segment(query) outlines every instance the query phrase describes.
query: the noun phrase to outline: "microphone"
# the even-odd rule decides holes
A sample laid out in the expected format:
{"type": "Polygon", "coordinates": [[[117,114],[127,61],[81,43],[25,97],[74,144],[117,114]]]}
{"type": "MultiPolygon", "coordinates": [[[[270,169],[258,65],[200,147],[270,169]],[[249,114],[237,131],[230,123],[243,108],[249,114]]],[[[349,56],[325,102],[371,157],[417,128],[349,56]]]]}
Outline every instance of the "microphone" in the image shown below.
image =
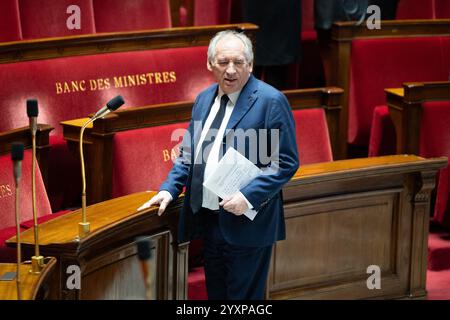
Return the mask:
{"type": "Polygon", "coordinates": [[[79,238],[85,237],[90,231],[90,224],[87,220],[86,209],[86,183],[85,168],[83,148],[83,137],[84,131],[89,124],[111,112],[114,111],[124,104],[124,99],[119,95],[112,99],[91,118],[86,121],[83,125],[80,131],[79,144],[79,148],[81,164],[82,186],[82,220],[79,224],[79,238]]]}
{"type": "Polygon", "coordinates": [[[16,185],[18,185],[19,184],[22,173],[22,162],[24,154],[24,145],[21,143],[16,142],[12,144],[11,153],[11,158],[14,164],[14,168],[13,172],[15,180],[16,185]]]}
{"type": "Polygon", "coordinates": [[[101,118],[105,116],[109,113],[116,110],[117,109],[124,104],[124,98],[123,100],[122,96],[118,95],[112,99],[103,107],[98,111],[97,111],[93,117],[95,121],[95,119],[101,118]]]}
{"type": "Polygon", "coordinates": [[[153,293],[154,281],[155,273],[151,271],[151,266],[153,262],[153,251],[152,253],[153,242],[150,238],[146,237],[136,237],[138,259],[140,260],[141,269],[144,280],[146,295],[147,300],[154,300],[153,293]]]}
{"type": "Polygon", "coordinates": [[[38,103],[36,99],[28,99],[26,103],[27,103],[27,114],[29,118],[30,129],[33,136],[35,136],[37,131],[37,125],[38,107],[38,103]]]}
{"type": "Polygon", "coordinates": [[[11,153],[11,158],[13,162],[14,166],[13,172],[15,180],[15,213],[16,227],[17,249],[17,259],[16,276],[17,296],[18,300],[21,300],[21,292],[20,287],[21,279],[20,275],[21,253],[20,228],[20,219],[19,208],[20,202],[19,198],[20,192],[20,182],[22,171],[22,162],[24,155],[24,144],[16,142],[12,144],[11,153]]]}

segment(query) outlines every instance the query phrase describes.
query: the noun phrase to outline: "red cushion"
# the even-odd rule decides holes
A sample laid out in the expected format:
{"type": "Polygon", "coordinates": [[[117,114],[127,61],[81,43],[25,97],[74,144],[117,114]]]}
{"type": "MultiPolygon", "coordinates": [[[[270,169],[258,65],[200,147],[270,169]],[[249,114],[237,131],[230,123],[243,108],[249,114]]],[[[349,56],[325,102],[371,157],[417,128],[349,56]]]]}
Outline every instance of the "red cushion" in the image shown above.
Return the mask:
{"type": "Polygon", "coordinates": [[[117,197],[136,192],[148,190],[158,190],[160,185],[166,178],[173,164],[173,160],[177,156],[178,152],[176,146],[180,141],[189,123],[185,122],[164,126],[159,126],[121,132],[117,133],[114,137],[113,162],[113,197],[117,197]],[[175,140],[171,142],[171,135],[178,132],[180,134],[175,136],[175,140]]]}
{"type": "MultiPolygon", "coordinates": [[[[13,174],[13,165],[9,154],[0,156],[0,209],[0,228],[10,227],[15,225],[15,186],[13,174]]],[[[22,176],[20,182],[20,222],[33,218],[32,211],[31,180],[31,150],[26,150],[24,154],[24,159],[22,162],[22,176]]],[[[38,216],[46,215],[51,213],[50,203],[49,203],[38,166],[36,166],[36,196],[37,212],[38,216]]]]}
{"type": "Polygon", "coordinates": [[[303,33],[306,32],[311,32],[311,31],[315,33],[314,24],[314,0],[302,0],[302,22],[301,20],[302,26],[302,40],[303,38],[303,33]]]}
{"type": "MultiPolygon", "coordinates": [[[[12,263],[17,261],[17,249],[13,248],[6,247],[5,241],[16,235],[16,227],[14,226],[15,227],[11,227],[5,228],[0,230],[0,263],[12,263]]],[[[26,229],[21,228],[21,232],[25,230],[26,229]]]]}
{"type": "MultiPolygon", "coordinates": [[[[450,117],[450,101],[428,102],[423,103],[420,142],[420,155],[424,157],[434,157],[445,156],[450,158],[450,133],[449,129],[450,117]]],[[[446,226],[450,227],[450,166],[439,171],[437,186],[437,190],[434,217],[438,222],[446,226]]]]}
{"type": "Polygon", "coordinates": [[[21,40],[21,35],[20,20],[19,13],[18,0],[2,0],[0,3],[0,42],[12,41],[21,40]]]}
{"type": "Polygon", "coordinates": [[[205,278],[204,269],[203,267],[199,267],[189,270],[188,277],[188,300],[208,300],[207,294],[205,278]]]}
{"type": "Polygon", "coordinates": [[[446,0],[435,0],[435,14],[437,19],[449,19],[450,17],[450,1],[446,0]]]}
{"type": "Polygon", "coordinates": [[[296,125],[297,145],[301,164],[307,164],[332,161],[332,152],[329,138],[329,134],[324,110],[318,108],[316,109],[311,109],[293,110],[293,114],[296,125]]]}
{"type": "Polygon", "coordinates": [[[39,38],[55,37],[94,33],[95,31],[93,16],[92,0],[60,0],[56,1],[52,0],[19,0],[20,18],[22,29],[22,34],[24,39],[39,38]],[[67,20],[72,21],[70,17],[74,14],[72,10],[67,13],[68,6],[75,5],[80,8],[80,29],[69,29],[67,25],[67,20]]]}
{"type": "MultiPolygon", "coordinates": [[[[37,220],[38,225],[55,218],[63,215],[72,211],[68,210],[64,210],[56,213],[50,214],[43,216],[39,217],[37,220]]],[[[28,229],[34,227],[34,219],[30,219],[30,220],[23,222],[20,224],[21,228],[28,229]]]]}
{"type": "Polygon", "coordinates": [[[397,38],[363,39],[352,41],[349,89],[349,117],[348,142],[353,144],[362,145],[368,145],[372,120],[373,110],[375,106],[385,103],[384,88],[400,87],[403,82],[447,80],[450,72],[448,60],[450,59],[450,51],[444,50],[450,41],[450,37],[418,37],[416,38],[397,38]]]}
{"type": "Polygon", "coordinates": [[[396,154],[396,133],[394,124],[390,116],[388,106],[383,105],[375,107],[374,112],[372,123],[369,145],[369,152],[368,156],[370,157],[396,154]]]}
{"type": "Polygon", "coordinates": [[[28,120],[25,111],[26,98],[35,97],[39,102],[39,122],[51,124],[55,129],[51,134],[62,134],[60,121],[84,117],[96,111],[115,95],[121,94],[127,103],[121,108],[177,101],[194,100],[199,92],[215,81],[206,67],[206,46],[199,47],[138,51],[62,58],[4,64],[0,64],[0,110],[6,111],[0,121],[0,132],[28,125],[28,120]],[[72,85],[72,81],[84,84],[85,91],[72,85]],[[64,93],[64,81],[68,86],[64,93]]]}
{"type": "MultiPolygon", "coordinates": [[[[435,0],[399,0],[397,8],[396,17],[398,19],[432,19],[436,18],[434,6],[435,0]]],[[[449,1],[445,0],[443,1],[449,1]]]]}
{"type": "Polygon", "coordinates": [[[130,31],[148,29],[167,28],[171,27],[170,5],[169,0],[129,0],[125,1],[121,0],[93,0],[96,32],[109,32],[130,31]]]}
{"type": "Polygon", "coordinates": [[[224,24],[230,24],[231,6],[231,0],[196,0],[194,3],[194,25],[197,26],[215,25],[224,24]]]}

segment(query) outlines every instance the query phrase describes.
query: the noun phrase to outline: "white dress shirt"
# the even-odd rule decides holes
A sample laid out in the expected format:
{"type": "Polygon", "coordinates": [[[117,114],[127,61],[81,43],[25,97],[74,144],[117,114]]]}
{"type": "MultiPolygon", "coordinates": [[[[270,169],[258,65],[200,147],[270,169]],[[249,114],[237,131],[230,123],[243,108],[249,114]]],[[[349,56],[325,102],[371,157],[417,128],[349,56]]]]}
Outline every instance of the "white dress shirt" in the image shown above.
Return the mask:
{"type": "MultiPolygon", "coordinates": [[[[227,104],[224,117],[218,130],[218,134],[215,139],[207,160],[204,173],[204,181],[209,177],[216,167],[219,161],[219,155],[222,144],[222,138],[225,132],[227,125],[239,96],[242,91],[238,91],[227,95],[229,99],[227,104]]],[[[201,133],[201,135],[197,146],[201,146],[210,127],[220,107],[220,101],[224,93],[219,89],[219,94],[215,99],[212,106],[201,133]]],[[[203,186],[203,192],[202,207],[212,210],[219,210],[219,205],[218,196],[203,186]]],[[[252,209],[251,203],[241,194],[250,209],[252,209]]],[[[196,159],[199,156],[200,148],[197,148],[196,153],[196,159]]]]}

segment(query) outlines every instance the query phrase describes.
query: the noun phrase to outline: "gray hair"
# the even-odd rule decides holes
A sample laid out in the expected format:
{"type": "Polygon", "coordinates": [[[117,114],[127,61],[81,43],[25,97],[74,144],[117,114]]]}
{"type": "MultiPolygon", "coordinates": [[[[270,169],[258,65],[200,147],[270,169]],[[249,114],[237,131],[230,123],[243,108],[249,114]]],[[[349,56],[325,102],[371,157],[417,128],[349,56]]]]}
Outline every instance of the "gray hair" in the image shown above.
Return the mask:
{"type": "Polygon", "coordinates": [[[252,42],[245,34],[237,32],[233,30],[226,30],[217,33],[211,40],[209,44],[207,55],[208,55],[208,61],[211,65],[215,57],[216,51],[216,47],[219,40],[228,36],[235,36],[243,42],[244,46],[244,55],[247,61],[247,63],[252,64],[254,58],[252,42]]]}

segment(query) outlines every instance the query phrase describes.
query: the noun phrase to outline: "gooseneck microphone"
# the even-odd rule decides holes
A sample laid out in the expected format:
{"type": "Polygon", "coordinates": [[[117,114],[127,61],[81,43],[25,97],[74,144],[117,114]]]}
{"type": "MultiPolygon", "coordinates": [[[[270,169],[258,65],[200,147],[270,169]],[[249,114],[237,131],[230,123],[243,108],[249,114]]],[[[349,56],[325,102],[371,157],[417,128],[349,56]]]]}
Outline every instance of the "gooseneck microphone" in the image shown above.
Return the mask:
{"type": "Polygon", "coordinates": [[[38,107],[38,103],[36,99],[28,99],[26,103],[27,105],[27,114],[29,118],[30,129],[32,134],[32,135],[36,135],[37,129],[37,125],[38,107]]]}
{"type": "Polygon", "coordinates": [[[83,137],[85,129],[89,124],[111,112],[117,109],[125,103],[123,98],[119,95],[109,101],[106,106],[101,108],[94,116],[84,123],[80,131],[79,146],[81,163],[82,185],[82,220],[79,224],[79,238],[82,238],[87,235],[90,231],[90,224],[87,220],[86,213],[86,185],[85,168],[83,148],[83,137]]]}
{"type": "Polygon", "coordinates": [[[124,104],[124,102],[123,98],[119,95],[112,99],[103,107],[99,110],[97,111],[93,117],[94,121],[99,118],[101,118],[105,116],[109,113],[114,111],[124,104]]]}
{"type": "Polygon", "coordinates": [[[24,145],[21,143],[13,143],[11,150],[11,158],[13,162],[14,167],[13,172],[15,180],[15,217],[16,227],[17,249],[17,273],[16,277],[17,297],[19,301],[22,298],[20,285],[21,281],[20,273],[21,257],[21,251],[20,228],[20,212],[19,214],[20,206],[20,181],[22,173],[22,162],[24,155],[24,145]]]}
{"type": "Polygon", "coordinates": [[[151,272],[151,267],[153,255],[152,252],[153,242],[150,238],[146,237],[139,237],[136,239],[137,249],[137,253],[140,264],[145,286],[146,296],[146,300],[154,300],[153,293],[153,286],[155,274],[154,272],[151,272]]]}
{"type": "Polygon", "coordinates": [[[30,272],[36,274],[40,273],[44,266],[44,257],[40,255],[39,250],[39,227],[37,221],[36,193],[36,139],[37,127],[38,105],[38,101],[35,99],[28,99],[26,104],[27,106],[27,114],[29,118],[29,122],[32,140],[32,201],[33,219],[34,223],[33,227],[34,231],[35,249],[35,255],[31,257],[32,264],[30,272]]]}

